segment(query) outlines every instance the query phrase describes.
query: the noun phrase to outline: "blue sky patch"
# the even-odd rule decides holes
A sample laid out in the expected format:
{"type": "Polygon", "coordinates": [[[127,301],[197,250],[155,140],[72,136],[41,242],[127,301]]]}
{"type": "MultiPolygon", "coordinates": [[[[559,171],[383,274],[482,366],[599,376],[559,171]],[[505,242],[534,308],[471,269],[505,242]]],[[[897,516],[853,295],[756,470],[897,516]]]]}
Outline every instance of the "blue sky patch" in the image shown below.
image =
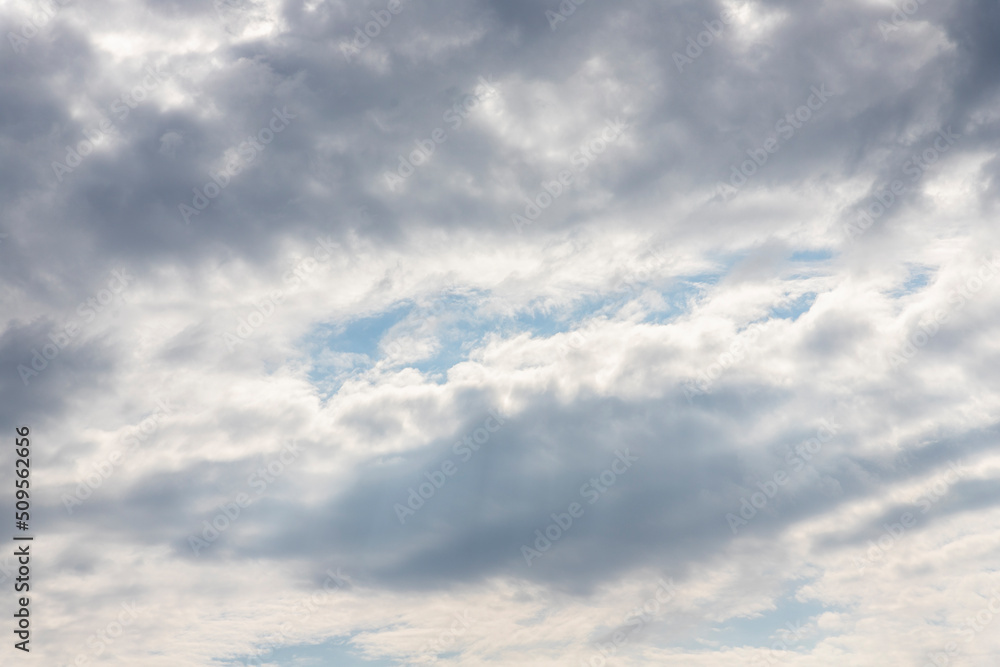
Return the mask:
{"type": "Polygon", "coordinates": [[[817,636],[807,637],[801,632],[797,637],[791,633],[807,625],[809,620],[827,611],[821,604],[814,602],[802,603],[790,597],[778,602],[778,608],[753,618],[730,619],[711,630],[711,639],[732,647],[764,647],[771,648],[778,642],[784,642],[788,650],[801,651],[814,647],[818,640],[817,636]]]}
{"type": "Polygon", "coordinates": [[[339,667],[396,667],[402,663],[382,659],[372,660],[362,657],[351,648],[348,640],[341,638],[334,638],[318,644],[304,644],[276,647],[263,654],[239,656],[235,659],[219,661],[226,667],[236,667],[261,665],[279,667],[328,667],[332,665],[339,667]]]}

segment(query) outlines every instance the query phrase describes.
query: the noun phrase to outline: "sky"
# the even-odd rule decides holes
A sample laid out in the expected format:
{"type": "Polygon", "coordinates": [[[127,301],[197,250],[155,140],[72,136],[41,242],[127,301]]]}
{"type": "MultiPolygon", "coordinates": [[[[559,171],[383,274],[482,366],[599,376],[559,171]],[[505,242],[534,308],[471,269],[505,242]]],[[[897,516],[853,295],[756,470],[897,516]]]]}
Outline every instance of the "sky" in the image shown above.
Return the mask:
{"type": "Polygon", "coordinates": [[[9,0],[0,5],[0,456],[3,512],[14,512],[15,428],[31,429],[31,652],[15,648],[15,542],[0,550],[5,665],[253,666],[503,665],[757,667],[994,667],[1000,659],[1000,384],[1000,6],[989,0],[451,0],[9,0]]]}

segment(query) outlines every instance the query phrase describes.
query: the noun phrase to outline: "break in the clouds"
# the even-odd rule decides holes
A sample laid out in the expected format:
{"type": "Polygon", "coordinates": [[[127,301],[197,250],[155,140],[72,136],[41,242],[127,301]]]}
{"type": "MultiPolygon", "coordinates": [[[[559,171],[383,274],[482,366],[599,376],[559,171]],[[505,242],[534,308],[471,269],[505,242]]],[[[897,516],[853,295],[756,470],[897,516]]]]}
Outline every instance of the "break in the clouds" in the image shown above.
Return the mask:
{"type": "Polygon", "coordinates": [[[1000,7],[990,0],[707,1],[531,0],[217,0],[150,2],[15,0],[0,7],[0,421],[5,508],[13,512],[14,428],[32,428],[31,653],[14,649],[16,556],[3,547],[4,665],[667,665],[788,667],[997,665],[1000,582],[996,572],[1000,503],[1000,232],[1000,7]]]}

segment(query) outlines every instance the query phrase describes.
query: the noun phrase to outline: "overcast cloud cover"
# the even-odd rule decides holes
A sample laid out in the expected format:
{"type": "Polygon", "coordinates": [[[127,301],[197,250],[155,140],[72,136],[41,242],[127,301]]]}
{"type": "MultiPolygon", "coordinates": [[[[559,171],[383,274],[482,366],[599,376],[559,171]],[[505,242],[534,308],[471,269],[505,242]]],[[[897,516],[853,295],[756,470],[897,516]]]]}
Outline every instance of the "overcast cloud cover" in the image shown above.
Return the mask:
{"type": "Polygon", "coordinates": [[[994,0],[464,0],[8,0],[0,8],[0,422],[4,512],[13,511],[14,427],[32,427],[32,652],[13,649],[13,548],[2,554],[4,665],[361,665],[994,666],[1000,663],[1000,451],[1000,230],[1000,8],[994,0]]]}

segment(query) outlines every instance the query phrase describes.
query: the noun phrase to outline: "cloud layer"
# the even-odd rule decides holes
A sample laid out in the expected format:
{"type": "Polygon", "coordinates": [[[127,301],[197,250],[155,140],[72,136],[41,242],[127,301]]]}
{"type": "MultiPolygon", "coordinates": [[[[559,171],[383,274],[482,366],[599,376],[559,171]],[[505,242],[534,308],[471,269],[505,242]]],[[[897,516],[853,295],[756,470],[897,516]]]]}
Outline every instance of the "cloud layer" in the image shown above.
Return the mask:
{"type": "MultiPolygon", "coordinates": [[[[0,427],[33,429],[33,651],[14,661],[52,665],[789,665],[995,665],[1000,649],[993,621],[1000,608],[996,560],[1000,346],[1000,234],[996,231],[1000,134],[1000,9],[992,2],[688,2],[222,0],[198,3],[7,3],[0,12],[6,42],[0,50],[0,199],[0,427]]],[[[0,576],[10,584],[14,558],[0,556],[0,576]]]]}

